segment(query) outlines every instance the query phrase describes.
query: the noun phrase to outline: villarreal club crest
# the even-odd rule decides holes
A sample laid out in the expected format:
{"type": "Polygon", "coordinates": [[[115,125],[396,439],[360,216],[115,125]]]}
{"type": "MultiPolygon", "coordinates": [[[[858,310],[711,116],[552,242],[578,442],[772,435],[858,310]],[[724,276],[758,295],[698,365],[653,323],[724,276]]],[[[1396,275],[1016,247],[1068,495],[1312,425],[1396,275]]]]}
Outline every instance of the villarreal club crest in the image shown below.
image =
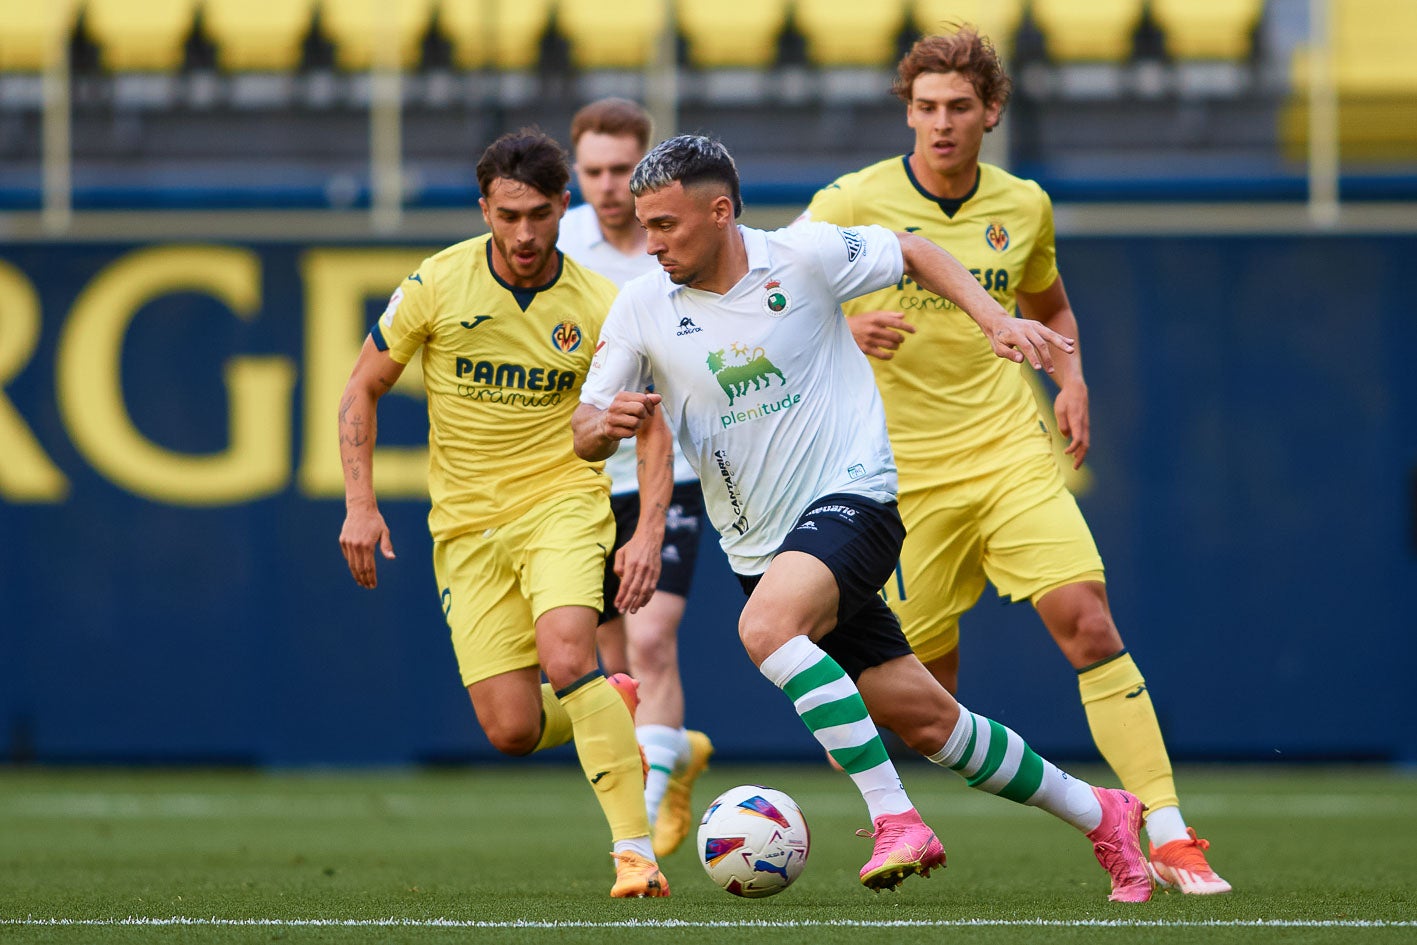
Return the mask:
{"type": "Polygon", "coordinates": [[[583,338],[582,330],[576,323],[567,320],[561,322],[554,327],[550,337],[553,347],[559,352],[568,354],[576,351],[581,345],[583,338]]]}

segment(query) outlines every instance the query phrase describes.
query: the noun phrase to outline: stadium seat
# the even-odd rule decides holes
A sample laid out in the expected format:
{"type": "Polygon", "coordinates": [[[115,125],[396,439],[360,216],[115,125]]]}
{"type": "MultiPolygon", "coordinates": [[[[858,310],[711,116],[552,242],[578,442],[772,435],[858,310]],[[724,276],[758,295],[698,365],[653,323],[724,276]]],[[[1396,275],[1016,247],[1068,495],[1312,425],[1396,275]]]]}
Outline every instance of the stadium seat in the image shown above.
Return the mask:
{"type": "Polygon", "coordinates": [[[846,66],[872,66],[892,64],[896,53],[896,41],[905,23],[906,0],[797,0],[795,7],[795,24],[806,40],[808,59],[816,65],[829,67],[846,66]]]}
{"type": "Polygon", "coordinates": [[[197,0],[86,0],[84,19],[89,36],[100,46],[103,66],[115,71],[154,72],[175,71],[183,63],[185,43],[192,30],[197,0]]]}
{"type": "Polygon", "coordinates": [[[415,67],[420,62],[423,39],[428,31],[434,0],[320,0],[320,21],[325,34],[334,42],[337,64],[342,68],[352,70],[366,70],[374,66],[376,44],[393,44],[397,65],[405,69],[415,67]]]}
{"type": "Polygon", "coordinates": [[[562,0],[557,7],[557,25],[569,43],[572,64],[581,69],[637,69],[646,67],[653,59],[659,38],[665,27],[664,0],[562,0]]]}
{"type": "Polygon", "coordinates": [[[1153,19],[1164,33],[1167,52],[1177,60],[1243,60],[1251,54],[1253,34],[1264,7],[1264,0],[1150,0],[1153,19]]]}
{"type": "Polygon", "coordinates": [[[205,33],[216,46],[219,65],[224,69],[234,71],[294,71],[300,64],[304,40],[310,28],[314,9],[314,0],[202,0],[202,21],[205,33]]]}
{"type": "Polygon", "coordinates": [[[915,0],[912,19],[914,27],[922,34],[935,34],[948,31],[955,25],[973,25],[1002,51],[1011,48],[1022,17],[1023,0],[915,0]]]}
{"type": "Polygon", "coordinates": [[[528,69],[536,65],[539,59],[541,41],[550,23],[552,0],[442,0],[439,9],[439,29],[451,44],[454,63],[464,69],[474,69],[489,66],[504,69],[528,69]]]}
{"type": "Polygon", "coordinates": [[[1143,0],[1033,0],[1032,7],[1033,18],[1043,34],[1048,56],[1057,62],[1123,62],[1131,56],[1134,35],[1140,24],[1143,11],[1143,0]]]}
{"type": "Polygon", "coordinates": [[[687,42],[688,58],[692,65],[703,68],[737,67],[768,68],[776,59],[779,38],[786,24],[788,0],[715,0],[711,4],[698,0],[679,0],[676,11],[677,23],[687,42]]]}
{"type": "Polygon", "coordinates": [[[51,56],[59,51],[73,31],[77,14],[77,0],[51,0],[43,3],[10,2],[0,3],[0,71],[15,72],[40,72],[49,65],[51,56]]]}
{"type": "MultiPolygon", "coordinates": [[[[1334,78],[1341,96],[1409,96],[1417,94],[1417,58],[1412,48],[1417,35],[1417,3],[1393,3],[1388,0],[1334,0],[1331,4],[1334,78]]],[[[1308,85],[1311,54],[1310,46],[1302,45],[1295,49],[1291,72],[1294,89],[1302,94],[1308,85]]]]}
{"type": "MultiPolygon", "coordinates": [[[[1385,0],[1332,0],[1332,73],[1339,99],[1338,132],[1343,160],[1367,160],[1384,162],[1417,160],[1417,59],[1412,50],[1413,37],[1417,37],[1417,4],[1389,2],[1385,0]]],[[[1280,136],[1287,156],[1301,160],[1308,145],[1308,95],[1312,64],[1312,49],[1303,44],[1294,50],[1291,71],[1292,96],[1280,115],[1280,136]]]]}

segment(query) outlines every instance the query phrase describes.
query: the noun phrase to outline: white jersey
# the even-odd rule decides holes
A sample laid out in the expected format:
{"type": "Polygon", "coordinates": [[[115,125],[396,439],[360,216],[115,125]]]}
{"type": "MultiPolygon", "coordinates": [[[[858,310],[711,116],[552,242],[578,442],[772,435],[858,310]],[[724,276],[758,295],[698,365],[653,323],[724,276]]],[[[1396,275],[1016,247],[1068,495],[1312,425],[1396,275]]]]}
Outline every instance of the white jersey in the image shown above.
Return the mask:
{"type": "MultiPolygon", "coordinates": [[[[620,285],[640,275],[660,271],[656,260],[646,253],[625,254],[605,239],[593,207],[586,203],[569,210],[562,218],[557,247],[582,265],[620,285]]],[[[605,462],[605,473],[610,479],[612,496],[638,492],[637,463],[635,440],[631,438],[622,442],[616,453],[605,462]]],[[[693,482],[697,478],[693,469],[676,444],[674,451],[674,482],[693,482]]]]}
{"type": "Polygon", "coordinates": [[[866,357],[858,350],[840,306],[843,301],[902,280],[903,260],[897,235],[881,227],[840,228],[827,224],[809,223],[770,232],[739,226],[747,252],[749,272],[724,296],[675,284],[661,270],[623,285],[603,329],[580,399],[604,410],[618,391],[655,388],[683,449],[701,478],[707,511],[735,573],[761,574],[802,512],[817,498],[835,492],[858,494],[884,503],[896,500],[897,472],[887,436],[882,402],[866,357]]]}

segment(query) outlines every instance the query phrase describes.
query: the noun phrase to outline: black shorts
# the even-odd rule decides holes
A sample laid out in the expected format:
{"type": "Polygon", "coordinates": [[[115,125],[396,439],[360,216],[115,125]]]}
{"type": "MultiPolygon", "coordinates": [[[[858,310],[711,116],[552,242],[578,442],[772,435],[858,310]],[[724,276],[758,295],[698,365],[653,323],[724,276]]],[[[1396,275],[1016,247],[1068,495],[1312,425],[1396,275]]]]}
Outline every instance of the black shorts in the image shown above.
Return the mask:
{"type": "MultiPolygon", "coordinates": [[[[893,575],[906,532],[894,502],[887,505],[853,494],[830,494],[817,500],[802,514],[776,553],[798,550],[822,561],[834,575],[840,593],[836,626],[817,643],[855,681],[866,669],[912,653],[899,622],[880,596],[880,590],[893,575]]],[[[743,588],[750,596],[762,576],[738,576],[743,588]]]]}
{"type": "MultiPolygon", "coordinates": [[[[690,591],[697,557],[704,511],[702,489],[697,481],[674,484],[666,517],[664,541],[661,553],[661,571],[655,590],[687,597],[690,591]]],[[[637,526],[640,509],[639,493],[612,495],[611,504],[616,523],[616,539],[606,566],[604,582],[604,608],[601,613],[601,623],[621,615],[613,604],[619,589],[619,579],[613,569],[616,554],[632,537],[637,526]]]]}

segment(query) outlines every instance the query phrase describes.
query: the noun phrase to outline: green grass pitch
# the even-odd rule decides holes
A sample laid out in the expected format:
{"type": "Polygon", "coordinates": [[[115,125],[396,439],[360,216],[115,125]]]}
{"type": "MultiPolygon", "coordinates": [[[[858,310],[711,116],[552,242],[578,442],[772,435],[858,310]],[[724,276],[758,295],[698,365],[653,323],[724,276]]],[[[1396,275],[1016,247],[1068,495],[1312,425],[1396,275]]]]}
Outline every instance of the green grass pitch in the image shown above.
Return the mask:
{"type": "MultiPolygon", "coordinates": [[[[697,807],[733,783],[765,783],[793,794],[808,816],[814,842],[804,875],[789,891],[767,900],[737,900],[710,884],[688,844],[661,864],[674,890],[669,900],[611,901],[608,833],[578,767],[513,761],[477,769],[432,772],[275,774],[254,772],[0,769],[0,943],[85,943],[270,942],[307,943],[443,942],[595,943],[772,941],[819,945],[928,942],[1171,943],[1328,943],[1384,945],[1417,941],[1417,778],[1385,769],[1278,767],[1184,769],[1178,775],[1189,819],[1213,842],[1212,861],[1237,889],[1229,896],[1201,898],[1161,893],[1144,905],[1108,904],[1106,880],[1083,837],[1043,814],[967,790],[957,778],[923,763],[905,762],[900,769],[911,795],[945,841],[950,866],[927,879],[911,878],[895,893],[872,894],[856,881],[870,844],[852,834],[865,824],[864,807],[846,778],[821,766],[714,766],[696,791],[697,807]]],[[[1103,771],[1077,771],[1107,781],[1103,771]]]]}

